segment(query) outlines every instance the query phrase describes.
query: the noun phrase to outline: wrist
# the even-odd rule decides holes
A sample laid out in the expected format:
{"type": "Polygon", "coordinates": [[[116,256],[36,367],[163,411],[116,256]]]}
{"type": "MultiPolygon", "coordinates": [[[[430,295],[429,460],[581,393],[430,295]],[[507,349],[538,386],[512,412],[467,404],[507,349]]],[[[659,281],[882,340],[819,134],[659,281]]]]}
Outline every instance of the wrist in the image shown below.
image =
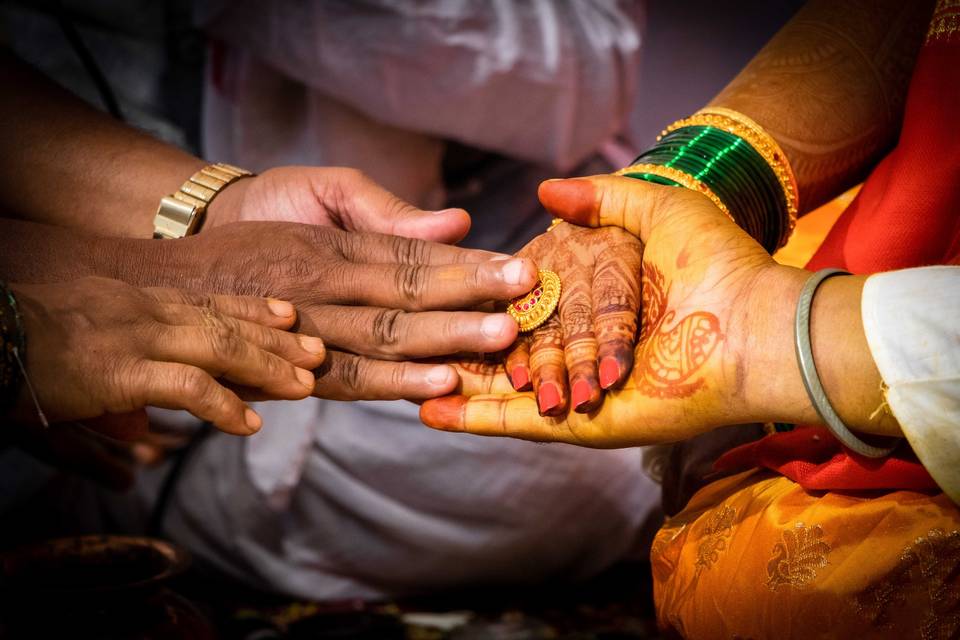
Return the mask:
{"type": "Polygon", "coordinates": [[[239,221],[241,217],[242,205],[247,190],[255,176],[233,181],[221,190],[213,199],[207,208],[205,219],[199,231],[200,232],[213,227],[239,221]]]}
{"type": "Polygon", "coordinates": [[[187,240],[153,240],[97,237],[84,244],[79,253],[78,261],[81,265],[76,277],[95,276],[119,280],[138,287],[170,287],[203,289],[209,276],[208,271],[202,263],[202,252],[197,249],[196,244],[187,240]]]}
{"type": "Polygon", "coordinates": [[[794,341],[795,312],[802,288],[811,273],[801,269],[774,264],[759,274],[752,286],[743,324],[745,328],[744,348],[746,369],[744,397],[747,403],[747,419],[754,422],[810,423],[818,419],[806,393],[796,360],[794,341]]]}
{"type": "MultiPolygon", "coordinates": [[[[747,369],[745,395],[750,405],[747,409],[750,420],[760,422],[782,422],[796,424],[818,424],[822,422],[807,394],[797,361],[794,329],[797,306],[801,290],[811,275],[810,271],[777,265],[759,276],[753,289],[747,320],[746,355],[747,369]]],[[[899,427],[891,417],[883,416],[877,421],[869,417],[881,402],[880,377],[866,341],[860,313],[860,298],[866,277],[862,276],[844,276],[827,279],[816,291],[811,308],[810,337],[817,373],[830,402],[844,423],[853,430],[884,435],[899,435],[899,427]]]]}

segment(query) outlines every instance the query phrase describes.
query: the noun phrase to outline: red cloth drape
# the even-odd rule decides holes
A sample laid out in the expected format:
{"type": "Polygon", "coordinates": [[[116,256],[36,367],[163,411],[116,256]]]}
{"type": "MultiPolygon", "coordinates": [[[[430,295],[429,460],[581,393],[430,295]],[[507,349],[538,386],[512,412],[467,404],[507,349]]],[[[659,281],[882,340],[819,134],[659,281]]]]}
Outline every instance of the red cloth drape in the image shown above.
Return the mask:
{"type": "MultiPolygon", "coordinates": [[[[838,266],[858,275],[933,264],[960,264],[960,73],[960,30],[935,33],[932,27],[931,35],[919,54],[907,96],[904,119],[897,146],[874,168],[856,198],[845,210],[807,266],[812,270],[838,266]]],[[[887,459],[873,460],[850,453],[823,427],[803,427],[791,432],[779,433],[729,451],[716,462],[717,469],[726,470],[754,466],[770,468],[812,490],[933,489],[937,487],[905,443],[887,459]]],[[[931,24],[960,25],[960,5],[941,1],[931,24]]]]}

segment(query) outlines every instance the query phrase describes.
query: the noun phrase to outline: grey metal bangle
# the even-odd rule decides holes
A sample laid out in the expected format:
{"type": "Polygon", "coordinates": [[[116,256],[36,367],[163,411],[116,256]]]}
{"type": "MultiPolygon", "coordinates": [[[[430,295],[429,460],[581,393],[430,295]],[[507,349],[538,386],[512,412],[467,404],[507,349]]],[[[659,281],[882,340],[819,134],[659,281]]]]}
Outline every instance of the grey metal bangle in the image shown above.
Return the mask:
{"type": "Polygon", "coordinates": [[[806,282],[799,297],[795,319],[795,345],[798,364],[803,382],[809,398],[817,413],[834,436],[846,447],[856,453],[869,458],[879,458],[890,454],[898,445],[884,448],[872,446],[854,435],[842,421],[827,397],[818,374],[814,361],[810,336],[810,315],[813,297],[818,287],[824,280],[837,275],[850,275],[849,272],[839,269],[823,269],[813,274],[806,282]]]}

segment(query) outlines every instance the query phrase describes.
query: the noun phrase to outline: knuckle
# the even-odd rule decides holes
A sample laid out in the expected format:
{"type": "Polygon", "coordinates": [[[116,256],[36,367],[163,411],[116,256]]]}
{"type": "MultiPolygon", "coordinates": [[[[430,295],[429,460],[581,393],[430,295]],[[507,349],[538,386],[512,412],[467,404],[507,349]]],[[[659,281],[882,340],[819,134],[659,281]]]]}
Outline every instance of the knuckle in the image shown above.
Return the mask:
{"type": "Polygon", "coordinates": [[[404,387],[407,376],[408,365],[405,363],[398,363],[390,367],[389,382],[389,390],[398,395],[404,387]]]}
{"type": "Polygon", "coordinates": [[[396,261],[402,264],[417,265],[421,265],[427,261],[429,257],[429,250],[428,246],[425,242],[400,236],[390,236],[390,248],[396,261]]]}
{"type": "Polygon", "coordinates": [[[437,336],[444,345],[455,343],[464,335],[464,331],[466,326],[462,319],[460,319],[459,314],[447,314],[444,319],[437,336]]]}
{"type": "Polygon", "coordinates": [[[194,367],[182,367],[178,369],[177,378],[175,385],[179,392],[185,397],[190,398],[204,406],[211,406],[213,402],[213,391],[208,383],[208,378],[202,370],[194,367]]]}
{"type": "Polygon", "coordinates": [[[211,328],[211,344],[214,355],[218,360],[225,361],[233,360],[237,358],[243,353],[244,347],[244,343],[242,339],[225,326],[211,328]]]}
{"type": "Polygon", "coordinates": [[[258,329],[256,338],[261,349],[272,352],[279,352],[287,346],[298,348],[295,344],[296,339],[293,335],[288,333],[270,329],[258,329]]]}
{"type": "Polygon", "coordinates": [[[395,278],[394,286],[402,298],[412,303],[419,303],[422,298],[426,275],[426,265],[420,264],[409,264],[398,267],[395,273],[394,280],[395,278]]]}
{"type": "Polygon", "coordinates": [[[345,185],[349,185],[353,186],[370,180],[363,171],[353,167],[338,167],[336,170],[338,174],[339,181],[345,185]]]}
{"type": "Polygon", "coordinates": [[[587,301],[578,299],[569,301],[561,307],[562,322],[565,328],[572,326],[576,327],[589,325],[593,314],[592,305],[587,301]]]}
{"type": "Polygon", "coordinates": [[[482,291],[487,288],[487,271],[479,265],[474,265],[465,280],[465,284],[472,288],[475,291],[482,291]]]}
{"type": "Polygon", "coordinates": [[[377,312],[373,320],[371,328],[371,334],[375,343],[381,346],[390,347],[395,347],[401,342],[401,319],[404,315],[402,310],[392,309],[385,309],[377,312]]]}
{"type": "Polygon", "coordinates": [[[337,229],[318,228],[324,230],[325,241],[332,249],[335,257],[343,260],[347,260],[348,256],[357,255],[361,252],[364,239],[369,236],[357,233],[350,233],[337,229]]]}
{"type": "Polygon", "coordinates": [[[395,220],[407,216],[416,209],[413,206],[396,196],[391,196],[388,201],[385,207],[385,214],[388,219],[395,220]]]}
{"type": "Polygon", "coordinates": [[[201,292],[192,292],[189,294],[181,292],[181,298],[193,306],[205,309],[211,309],[215,306],[213,296],[207,293],[201,292]]]}
{"type": "Polygon", "coordinates": [[[356,357],[343,358],[339,365],[339,369],[337,372],[337,377],[345,388],[353,394],[358,393],[362,387],[362,381],[361,360],[356,357]]]}

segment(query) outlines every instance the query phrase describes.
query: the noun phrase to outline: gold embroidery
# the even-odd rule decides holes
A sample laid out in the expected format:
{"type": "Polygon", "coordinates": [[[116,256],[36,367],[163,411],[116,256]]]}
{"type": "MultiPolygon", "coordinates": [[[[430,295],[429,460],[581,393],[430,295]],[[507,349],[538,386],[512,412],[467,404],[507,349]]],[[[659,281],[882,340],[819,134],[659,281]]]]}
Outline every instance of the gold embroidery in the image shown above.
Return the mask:
{"type": "Polygon", "coordinates": [[[705,538],[699,543],[695,565],[697,575],[717,561],[720,553],[727,548],[727,540],[731,535],[736,513],[736,509],[725,504],[721,509],[715,510],[709,523],[704,530],[705,538]]]}
{"type": "Polygon", "coordinates": [[[926,38],[926,42],[937,41],[949,41],[955,34],[960,33],[960,0],[940,0],[935,8],[926,38]]]}
{"type": "Polygon", "coordinates": [[[921,624],[921,637],[926,640],[955,637],[960,627],[960,579],[957,574],[960,563],[960,531],[954,531],[948,534],[941,529],[937,528],[917,540],[902,553],[901,562],[913,560],[919,571],[929,599],[930,606],[921,624]]]}
{"type": "Polygon", "coordinates": [[[864,590],[855,596],[855,609],[861,617],[876,627],[887,628],[891,626],[890,613],[898,607],[906,603],[907,595],[921,590],[926,592],[928,607],[920,624],[921,637],[925,640],[956,637],[960,628],[960,531],[955,530],[947,534],[943,529],[935,528],[915,540],[904,549],[897,564],[883,579],[864,590]]]}
{"type": "Polygon", "coordinates": [[[830,545],[822,539],[824,530],[818,525],[808,527],[801,522],[797,522],[792,529],[783,530],[780,541],[774,545],[772,557],[767,566],[768,579],[766,587],[775,592],[782,584],[797,588],[802,588],[810,584],[817,577],[817,570],[828,565],[827,556],[831,550],[830,545]]]}

